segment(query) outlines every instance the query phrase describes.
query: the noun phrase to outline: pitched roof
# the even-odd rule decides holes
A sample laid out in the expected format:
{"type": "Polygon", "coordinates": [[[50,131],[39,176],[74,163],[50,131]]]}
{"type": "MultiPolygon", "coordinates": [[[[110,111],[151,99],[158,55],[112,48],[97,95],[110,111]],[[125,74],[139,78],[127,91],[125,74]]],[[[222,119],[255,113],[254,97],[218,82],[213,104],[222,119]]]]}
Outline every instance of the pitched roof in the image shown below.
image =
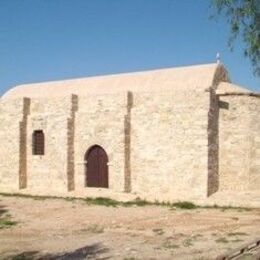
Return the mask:
{"type": "Polygon", "coordinates": [[[207,64],[203,65],[198,65],[163,69],[139,72],[127,73],[102,76],[98,76],[83,78],[67,80],[29,84],[21,85],[13,88],[7,92],[1,97],[5,99],[25,97],[60,97],[72,94],[84,95],[93,94],[106,94],[130,91],[136,92],[165,91],[172,89],[184,90],[203,90],[215,84],[228,78],[227,73],[223,66],[218,64],[207,64]]]}
{"type": "Polygon", "coordinates": [[[216,93],[218,94],[231,93],[251,93],[251,91],[247,89],[231,83],[227,82],[220,82],[217,89],[216,93]]]}

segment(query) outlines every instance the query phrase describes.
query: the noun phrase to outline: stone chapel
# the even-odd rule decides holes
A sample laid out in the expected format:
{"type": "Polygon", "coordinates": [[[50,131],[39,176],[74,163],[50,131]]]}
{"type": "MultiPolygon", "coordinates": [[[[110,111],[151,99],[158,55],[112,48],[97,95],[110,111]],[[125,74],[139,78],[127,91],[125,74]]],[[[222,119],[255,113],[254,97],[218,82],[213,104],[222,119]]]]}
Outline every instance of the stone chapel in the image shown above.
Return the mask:
{"type": "Polygon", "coordinates": [[[86,196],[90,194],[98,196],[106,191],[112,193],[127,193],[152,200],[167,201],[205,199],[221,191],[255,193],[260,191],[260,94],[238,86],[231,83],[226,70],[222,64],[207,64],[114,75],[100,76],[60,81],[21,85],[6,92],[0,99],[0,192],[71,196],[86,196]]]}

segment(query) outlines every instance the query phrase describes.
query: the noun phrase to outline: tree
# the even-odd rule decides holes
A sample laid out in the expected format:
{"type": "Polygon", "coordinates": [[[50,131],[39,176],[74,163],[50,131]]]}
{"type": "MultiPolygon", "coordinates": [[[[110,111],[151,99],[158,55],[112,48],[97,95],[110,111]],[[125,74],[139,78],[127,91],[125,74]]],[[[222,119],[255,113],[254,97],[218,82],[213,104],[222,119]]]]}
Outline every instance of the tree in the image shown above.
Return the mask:
{"type": "Polygon", "coordinates": [[[216,13],[219,15],[224,14],[227,20],[230,25],[230,35],[228,41],[229,47],[233,50],[235,38],[241,37],[245,45],[244,51],[244,55],[250,59],[253,69],[255,75],[260,77],[260,0],[212,0],[212,4],[216,13]]]}

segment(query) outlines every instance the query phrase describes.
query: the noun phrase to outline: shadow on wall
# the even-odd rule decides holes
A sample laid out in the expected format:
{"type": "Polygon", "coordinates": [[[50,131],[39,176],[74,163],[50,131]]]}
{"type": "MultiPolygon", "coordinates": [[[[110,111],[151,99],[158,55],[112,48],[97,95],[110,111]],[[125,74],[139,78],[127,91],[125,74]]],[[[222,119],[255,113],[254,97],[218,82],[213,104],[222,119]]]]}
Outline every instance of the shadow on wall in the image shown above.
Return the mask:
{"type": "Polygon", "coordinates": [[[219,104],[219,108],[220,108],[224,109],[229,110],[229,103],[224,101],[221,101],[221,100],[217,103],[219,104]]]}
{"type": "Polygon", "coordinates": [[[92,245],[83,247],[71,252],[64,253],[60,254],[46,254],[44,255],[37,251],[28,251],[20,253],[15,255],[11,255],[3,259],[6,260],[58,260],[73,260],[94,259],[108,259],[111,257],[101,257],[100,255],[108,252],[108,249],[103,247],[98,243],[92,245]]]}

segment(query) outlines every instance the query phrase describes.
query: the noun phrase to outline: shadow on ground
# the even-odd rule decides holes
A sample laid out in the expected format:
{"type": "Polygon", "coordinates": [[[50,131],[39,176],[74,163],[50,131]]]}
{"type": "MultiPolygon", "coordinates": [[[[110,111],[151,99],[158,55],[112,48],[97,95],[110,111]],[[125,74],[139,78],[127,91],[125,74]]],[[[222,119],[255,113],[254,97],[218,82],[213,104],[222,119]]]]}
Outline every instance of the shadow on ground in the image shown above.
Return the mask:
{"type": "Polygon", "coordinates": [[[64,253],[60,254],[47,254],[43,255],[38,251],[28,251],[20,253],[15,255],[11,255],[3,259],[6,260],[73,260],[94,259],[98,259],[103,260],[111,258],[109,257],[102,257],[101,255],[108,252],[108,249],[101,246],[102,245],[98,243],[92,245],[83,247],[71,252],[64,253]]]}
{"type": "Polygon", "coordinates": [[[6,208],[6,207],[2,205],[0,205],[0,219],[1,217],[1,216],[5,214],[5,212],[6,214],[8,210],[4,208],[6,208]]]}

